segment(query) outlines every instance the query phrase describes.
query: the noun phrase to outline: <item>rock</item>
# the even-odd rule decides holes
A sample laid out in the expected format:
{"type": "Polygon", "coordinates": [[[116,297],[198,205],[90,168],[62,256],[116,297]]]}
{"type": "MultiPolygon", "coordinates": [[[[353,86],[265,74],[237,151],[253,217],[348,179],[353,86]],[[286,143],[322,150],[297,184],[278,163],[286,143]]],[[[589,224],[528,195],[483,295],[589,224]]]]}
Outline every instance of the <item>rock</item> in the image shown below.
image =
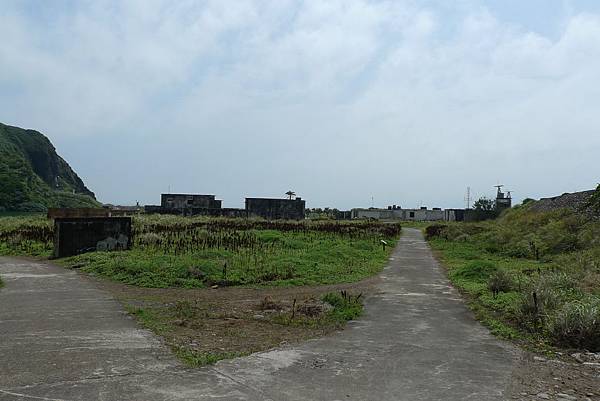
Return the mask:
{"type": "Polygon", "coordinates": [[[303,303],[299,305],[296,310],[299,313],[309,317],[313,317],[321,315],[329,312],[333,310],[333,306],[325,302],[320,301],[316,300],[308,300],[303,303]]]}
{"type": "Polygon", "coordinates": [[[568,400],[577,400],[577,397],[563,393],[558,393],[556,394],[559,399],[568,400]]]}
{"type": "Polygon", "coordinates": [[[550,396],[546,393],[541,392],[543,393],[539,393],[535,396],[538,398],[547,400],[550,399],[550,396]]]}
{"type": "Polygon", "coordinates": [[[583,365],[594,367],[596,367],[600,368],[600,363],[596,362],[584,362],[583,365]]]}
{"type": "Polygon", "coordinates": [[[254,319],[261,320],[265,318],[265,316],[260,314],[255,314],[253,317],[254,319]]]}

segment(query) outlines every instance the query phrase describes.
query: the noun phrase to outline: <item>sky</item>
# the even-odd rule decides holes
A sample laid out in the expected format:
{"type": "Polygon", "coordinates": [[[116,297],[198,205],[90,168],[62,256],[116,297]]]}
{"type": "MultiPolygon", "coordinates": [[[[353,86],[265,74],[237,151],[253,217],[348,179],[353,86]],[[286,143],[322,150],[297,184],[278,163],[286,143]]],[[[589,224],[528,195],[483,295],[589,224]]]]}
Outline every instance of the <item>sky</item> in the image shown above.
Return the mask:
{"type": "Polygon", "coordinates": [[[148,0],[2,1],[0,12],[0,122],[43,132],[102,202],[117,204],[158,204],[162,192],[215,194],[228,207],[242,207],[244,197],[282,197],[290,189],[307,201],[307,206],[345,208],[396,205],[404,207],[464,207],[467,186],[474,198],[495,195],[495,184],[504,184],[517,201],[527,197],[537,198],[596,187],[600,177],[600,2],[594,0],[478,0],[370,1],[363,0],[267,1],[239,0],[192,1],[148,0]]]}

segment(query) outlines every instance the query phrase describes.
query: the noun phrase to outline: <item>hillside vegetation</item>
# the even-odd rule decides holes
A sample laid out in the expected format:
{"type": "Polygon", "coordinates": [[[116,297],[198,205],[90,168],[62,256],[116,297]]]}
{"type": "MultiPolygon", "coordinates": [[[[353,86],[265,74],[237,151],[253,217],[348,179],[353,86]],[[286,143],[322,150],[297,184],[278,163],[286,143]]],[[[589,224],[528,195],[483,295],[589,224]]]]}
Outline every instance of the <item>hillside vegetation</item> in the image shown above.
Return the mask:
{"type": "Polygon", "coordinates": [[[426,233],[433,248],[438,250],[449,271],[449,276],[454,285],[467,294],[476,313],[495,333],[508,337],[524,339],[538,346],[556,346],[600,351],[600,223],[593,204],[598,197],[592,196],[586,206],[587,210],[563,209],[536,211],[535,202],[509,210],[497,220],[479,223],[436,224],[427,228],[426,233]]]}
{"type": "Polygon", "coordinates": [[[95,200],[94,194],[85,185],[64,159],[59,156],[48,138],[36,131],[23,129],[6,125],[0,123],[0,211],[43,211],[49,207],[96,207],[100,204],[95,200]]]}

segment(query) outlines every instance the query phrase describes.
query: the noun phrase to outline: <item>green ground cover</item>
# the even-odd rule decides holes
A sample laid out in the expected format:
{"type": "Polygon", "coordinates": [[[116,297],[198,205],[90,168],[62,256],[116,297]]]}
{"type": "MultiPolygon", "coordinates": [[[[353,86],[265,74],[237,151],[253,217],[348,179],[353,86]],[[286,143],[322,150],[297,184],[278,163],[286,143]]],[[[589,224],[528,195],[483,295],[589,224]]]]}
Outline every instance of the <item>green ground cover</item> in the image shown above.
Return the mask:
{"type": "MultiPolygon", "coordinates": [[[[383,267],[400,233],[400,225],[371,222],[270,222],[259,220],[237,219],[186,218],[171,216],[141,216],[134,218],[134,244],[131,250],[122,252],[95,252],[59,260],[58,263],[125,283],[143,287],[187,287],[254,285],[271,285],[280,286],[329,284],[357,281],[375,274],[383,267]],[[381,239],[388,241],[389,246],[383,249],[381,239]]],[[[0,254],[50,256],[52,248],[52,227],[48,221],[40,217],[0,217],[0,254]]]]}
{"type": "Polygon", "coordinates": [[[589,216],[566,210],[547,212],[534,212],[526,205],[509,211],[497,220],[479,223],[434,224],[428,227],[426,233],[432,248],[438,252],[448,270],[449,278],[456,287],[466,294],[475,313],[496,334],[504,337],[523,340],[537,347],[556,346],[600,351],[600,221],[589,216]]]}

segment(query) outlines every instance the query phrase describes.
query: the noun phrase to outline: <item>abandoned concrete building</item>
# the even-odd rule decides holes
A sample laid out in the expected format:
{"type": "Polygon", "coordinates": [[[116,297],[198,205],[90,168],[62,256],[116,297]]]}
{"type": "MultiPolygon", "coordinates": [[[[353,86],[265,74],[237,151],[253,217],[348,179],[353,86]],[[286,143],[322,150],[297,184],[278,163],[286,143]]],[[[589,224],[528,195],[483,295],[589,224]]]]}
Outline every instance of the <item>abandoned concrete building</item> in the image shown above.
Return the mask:
{"type": "Polygon", "coordinates": [[[237,217],[260,217],[271,220],[278,219],[285,219],[300,220],[305,218],[305,201],[298,197],[294,199],[266,198],[245,198],[245,209],[235,208],[222,208],[222,201],[215,199],[215,195],[177,194],[161,194],[161,205],[145,205],[145,213],[172,214],[190,216],[204,215],[204,216],[237,217]]]}
{"type": "Polygon", "coordinates": [[[500,190],[504,185],[497,185],[497,194],[495,202],[495,209],[498,214],[502,212],[503,210],[512,208],[512,198],[510,190],[506,194],[500,190]]]}
{"type": "Polygon", "coordinates": [[[146,205],[144,208],[146,213],[172,214],[187,215],[195,215],[208,214],[207,210],[221,210],[222,201],[217,199],[214,195],[190,194],[161,194],[161,205],[146,205]]]}
{"type": "Polygon", "coordinates": [[[215,195],[185,194],[161,194],[161,207],[172,209],[193,209],[197,208],[202,209],[208,209],[221,208],[222,202],[223,201],[215,199],[215,195]]]}
{"type": "Polygon", "coordinates": [[[279,219],[300,220],[305,218],[306,201],[298,197],[294,199],[264,198],[246,198],[245,203],[245,209],[249,216],[260,217],[270,220],[279,219]]]}
{"type": "Polygon", "coordinates": [[[416,221],[437,221],[446,219],[446,212],[440,208],[429,209],[426,207],[422,207],[418,209],[403,209],[398,206],[394,205],[384,209],[373,208],[365,209],[352,209],[352,218],[354,219],[367,218],[381,220],[393,220],[416,221]]]}

